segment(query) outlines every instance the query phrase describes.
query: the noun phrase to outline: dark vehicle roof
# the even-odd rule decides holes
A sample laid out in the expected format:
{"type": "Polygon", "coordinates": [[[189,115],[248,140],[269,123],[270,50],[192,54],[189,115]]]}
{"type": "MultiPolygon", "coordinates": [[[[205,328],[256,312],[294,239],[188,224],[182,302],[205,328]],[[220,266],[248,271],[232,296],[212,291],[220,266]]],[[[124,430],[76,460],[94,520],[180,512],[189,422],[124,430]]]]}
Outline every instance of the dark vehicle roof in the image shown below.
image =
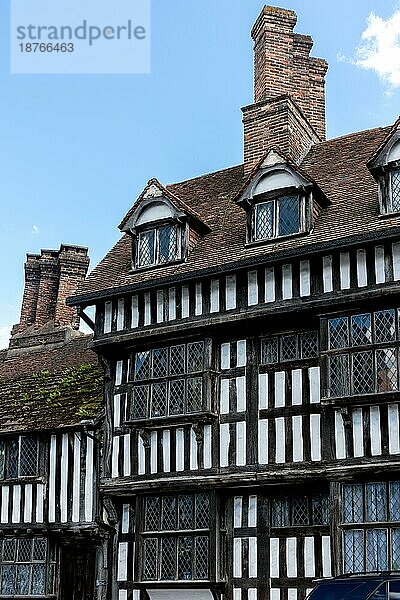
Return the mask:
{"type": "Polygon", "coordinates": [[[351,575],[341,576],[334,578],[321,580],[317,581],[317,585],[308,596],[309,600],[367,600],[371,598],[382,598],[382,600],[387,600],[387,594],[383,593],[381,597],[379,588],[384,583],[388,581],[400,581],[400,573],[396,572],[385,573],[369,574],[351,575]],[[377,591],[379,596],[374,596],[377,591]]]}

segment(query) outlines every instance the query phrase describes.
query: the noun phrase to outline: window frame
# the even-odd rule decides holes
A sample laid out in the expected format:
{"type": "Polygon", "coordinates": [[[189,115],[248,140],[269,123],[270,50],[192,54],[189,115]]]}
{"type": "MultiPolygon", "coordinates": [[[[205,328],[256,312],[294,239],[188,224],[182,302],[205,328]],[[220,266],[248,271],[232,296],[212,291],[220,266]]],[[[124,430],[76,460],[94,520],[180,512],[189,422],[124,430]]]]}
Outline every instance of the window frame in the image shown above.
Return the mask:
{"type": "Polygon", "coordinates": [[[276,239],[280,239],[299,235],[305,231],[305,199],[304,195],[300,194],[298,190],[280,194],[271,198],[265,197],[266,195],[261,194],[255,203],[252,212],[252,242],[264,242],[276,239]],[[280,205],[284,199],[291,198],[297,198],[298,206],[298,230],[291,233],[280,233],[280,205]],[[257,234],[258,224],[257,226],[258,213],[261,207],[268,204],[272,204],[272,226],[273,234],[269,237],[258,237],[257,234]]]}
{"type": "Polygon", "coordinates": [[[194,339],[177,341],[155,347],[138,349],[132,353],[128,385],[129,408],[125,422],[132,423],[150,421],[191,419],[211,412],[212,408],[211,404],[212,400],[211,390],[212,384],[212,370],[211,366],[212,346],[210,339],[194,339]],[[201,369],[188,370],[189,355],[189,348],[197,344],[202,344],[201,369]],[[180,372],[171,372],[171,349],[184,347],[184,370],[180,372]],[[153,402],[155,387],[165,385],[165,409],[157,414],[153,414],[153,402]],[[171,410],[171,396],[173,384],[183,385],[182,410],[171,410]],[[165,374],[154,374],[154,353],[166,351],[167,363],[165,374]],[[201,406],[197,409],[188,406],[189,392],[189,385],[193,385],[193,389],[201,384],[201,406]],[[146,353],[149,357],[149,373],[142,377],[137,378],[136,367],[137,357],[146,353]],[[141,415],[136,416],[134,398],[135,391],[139,388],[143,388],[145,409],[141,415]]]}
{"type": "Polygon", "coordinates": [[[29,596],[37,598],[43,598],[54,597],[57,588],[58,554],[56,547],[50,542],[49,538],[45,536],[36,535],[27,537],[26,536],[14,537],[4,536],[0,542],[0,597],[25,598],[29,596]],[[14,587],[14,593],[12,594],[3,591],[3,571],[4,567],[12,567],[14,582],[14,586],[17,581],[17,574],[19,565],[27,567],[28,580],[27,583],[29,589],[28,593],[17,594],[14,587]],[[44,584],[45,592],[32,594],[33,578],[33,573],[35,565],[44,565],[44,584]],[[19,545],[25,541],[30,541],[31,545],[29,561],[25,558],[22,560],[19,555],[19,545]],[[14,558],[9,560],[3,560],[3,545],[10,542],[14,542],[14,558]],[[46,542],[45,557],[39,559],[35,557],[35,550],[36,542],[40,540],[46,542]]]}
{"type": "MultiPolygon", "coordinates": [[[[368,532],[384,532],[386,539],[386,566],[384,570],[398,570],[400,566],[400,551],[397,558],[394,554],[394,547],[393,536],[397,535],[400,541],[400,506],[392,509],[392,500],[396,495],[396,490],[391,491],[394,486],[400,487],[400,480],[381,481],[367,482],[351,482],[341,484],[339,525],[341,536],[342,566],[344,573],[359,572],[375,572],[375,568],[369,569],[369,565],[368,538],[368,532]],[[368,490],[374,486],[383,486],[385,497],[385,519],[373,519],[368,517],[368,490]],[[357,532],[362,544],[362,566],[360,571],[347,571],[347,562],[354,562],[355,552],[346,557],[346,536],[350,539],[349,532],[353,534],[357,532]],[[351,513],[354,518],[355,511],[360,513],[360,516],[349,520],[345,514],[346,506],[346,489],[353,490],[351,513]],[[358,494],[354,497],[354,489],[361,490],[361,498],[358,494]],[[392,514],[397,511],[397,518],[392,514]],[[393,562],[398,561],[396,566],[393,562]]],[[[397,496],[399,491],[397,488],[397,496]]]]}
{"type": "Polygon", "coordinates": [[[0,439],[0,453],[2,456],[0,463],[0,481],[10,481],[30,479],[37,479],[40,475],[40,441],[37,435],[22,434],[15,437],[11,437],[0,439]],[[25,474],[21,474],[22,462],[22,439],[31,438],[36,441],[36,448],[35,473],[27,475],[25,474]],[[13,477],[8,475],[7,470],[7,466],[9,463],[9,458],[10,446],[17,440],[18,446],[17,469],[17,475],[13,477]]]}
{"type": "Polygon", "coordinates": [[[281,364],[302,362],[307,361],[314,361],[319,358],[320,348],[320,339],[319,332],[316,328],[311,330],[303,331],[292,331],[281,334],[271,335],[262,337],[260,341],[260,364],[264,367],[273,368],[281,364]],[[283,340],[290,337],[296,337],[296,357],[286,358],[283,357],[283,340]],[[315,336],[317,347],[316,355],[304,355],[304,339],[310,334],[315,336]],[[277,360],[265,360],[266,348],[268,341],[276,342],[277,354],[277,360]]]}
{"type": "Polygon", "coordinates": [[[395,214],[400,213],[400,188],[399,191],[399,197],[397,200],[399,206],[395,210],[393,207],[393,178],[394,174],[398,175],[400,178],[400,164],[390,169],[388,180],[389,192],[388,197],[389,195],[390,208],[389,206],[390,210],[386,211],[391,213],[389,214],[395,214]]]}
{"type": "Polygon", "coordinates": [[[135,248],[134,264],[135,270],[143,270],[162,266],[181,261],[183,257],[183,239],[184,228],[178,221],[164,220],[160,220],[159,222],[147,224],[138,228],[136,232],[134,248],[135,248]],[[160,231],[168,227],[172,227],[175,229],[176,241],[176,253],[174,257],[167,260],[160,260],[160,231]],[[144,265],[139,263],[140,257],[140,241],[142,236],[152,232],[154,235],[154,245],[153,258],[152,262],[144,265]]]}
{"type": "MultiPolygon", "coordinates": [[[[324,397],[331,399],[356,398],[378,394],[391,394],[400,392],[400,309],[396,307],[389,307],[360,313],[345,313],[326,317],[326,348],[323,352],[326,363],[326,388],[324,397]],[[368,354],[372,365],[372,376],[370,389],[362,389],[358,387],[359,382],[355,376],[355,363],[363,354],[368,354]],[[393,329],[391,338],[383,339],[378,338],[377,315],[382,315],[393,312],[393,329]],[[346,332],[342,334],[346,339],[341,346],[331,346],[331,324],[334,320],[346,322],[346,332]],[[365,340],[354,343],[353,323],[357,318],[370,316],[370,324],[364,331],[365,340]],[[344,383],[341,390],[331,386],[333,366],[336,362],[341,373],[341,377],[336,372],[335,381],[344,383]],[[380,369],[379,364],[385,351],[387,361],[385,369],[380,369]],[[343,361],[342,367],[338,366],[340,361],[343,361]],[[389,351],[394,358],[390,360],[389,351]]],[[[361,332],[357,335],[362,336],[361,326],[357,325],[361,332]]]]}
{"type": "Polygon", "coordinates": [[[212,509],[213,505],[213,495],[209,492],[186,493],[182,492],[159,496],[151,496],[147,495],[142,499],[143,503],[142,517],[140,526],[139,535],[141,561],[139,571],[140,581],[145,582],[155,581],[159,582],[206,581],[212,581],[212,566],[211,559],[212,555],[213,525],[212,509]],[[180,540],[191,540],[190,571],[191,577],[180,577],[179,551],[180,540]],[[197,577],[196,555],[197,551],[196,547],[198,538],[207,539],[207,577],[197,577]],[[163,578],[163,540],[173,540],[174,556],[172,563],[175,573],[174,578],[163,578]],[[179,521],[179,500],[185,497],[191,499],[193,520],[190,527],[181,527],[179,521]],[[207,496],[208,500],[208,521],[207,526],[197,526],[196,519],[196,497],[207,496]],[[155,548],[155,578],[146,577],[146,540],[153,540],[155,548]],[[163,508],[165,499],[174,500],[175,508],[175,527],[163,528],[163,508]],[[147,504],[149,499],[155,500],[158,506],[157,529],[147,527],[147,504]]]}

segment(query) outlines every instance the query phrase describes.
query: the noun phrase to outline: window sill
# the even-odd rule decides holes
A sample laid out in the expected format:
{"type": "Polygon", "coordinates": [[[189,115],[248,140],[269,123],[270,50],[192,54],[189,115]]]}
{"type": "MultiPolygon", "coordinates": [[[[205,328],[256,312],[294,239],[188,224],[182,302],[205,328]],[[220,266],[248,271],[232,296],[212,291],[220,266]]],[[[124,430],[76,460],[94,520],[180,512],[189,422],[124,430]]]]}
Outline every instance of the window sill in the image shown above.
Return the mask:
{"type": "Polygon", "coordinates": [[[181,258],[175,260],[141,267],[132,267],[128,274],[129,275],[133,275],[144,272],[152,271],[154,270],[181,264],[185,262],[185,258],[181,258]]]}
{"type": "Polygon", "coordinates": [[[354,406],[358,405],[370,404],[372,400],[373,403],[381,401],[385,402],[394,400],[399,401],[400,394],[400,390],[392,390],[394,391],[376,392],[366,394],[352,395],[330,398],[332,397],[321,397],[321,404],[326,406],[333,405],[344,406],[350,403],[354,406]]]}
{"type": "Polygon", "coordinates": [[[383,219],[398,218],[400,217],[400,211],[392,211],[394,212],[381,213],[378,215],[379,219],[383,219]]]}
{"type": "MultiPolygon", "coordinates": [[[[183,415],[165,416],[142,419],[128,420],[123,423],[130,428],[141,429],[150,429],[164,428],[167,426],[172,426],[176,427],[181,425],[185,425],[194,423],[201,423],[208,424],[214,421],[217,417],[216,413],[209,411],[204,411],[183,415]]],[[[121,427],[121,432],[125,428],[121,427]]]]}
{"type": "Polygon", "coordinates": [[[272,238],[268,238],[260,240],[254,240],[245,242],[245,248],[250,248],[262,246],[268,244],[275,244],[280,242],[285,241],[291,240],[297,238],[302,238],[308,236],[312,231],[303,231],[292,234],[283,236],[279,236],[272,238]]]}

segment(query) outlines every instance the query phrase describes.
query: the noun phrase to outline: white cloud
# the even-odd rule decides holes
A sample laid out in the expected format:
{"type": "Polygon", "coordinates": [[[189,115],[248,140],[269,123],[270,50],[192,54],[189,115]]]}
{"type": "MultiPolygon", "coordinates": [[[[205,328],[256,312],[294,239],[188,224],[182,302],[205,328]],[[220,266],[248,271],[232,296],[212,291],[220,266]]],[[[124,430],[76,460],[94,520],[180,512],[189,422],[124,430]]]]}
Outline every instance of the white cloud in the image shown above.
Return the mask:
{"type": "Polygon", "coordinates": [[[32,232],[31,230],[32,235],[36,235],[39,234],[40,231],[38,226],[34,224],[32,227],[32,232]]]}
{"type": "Polygon", "coordinates": [[[390,89],[400,87],[400,7],[386,20],[372,13],[368,16],[366,29],[363,31],[360,44],[356,50],[355,57],[352,62],[356,65],[362,68],[374,71],[384,83],[388,85],[390,89]]]}
{"type": "Polygon", "coordinates": [[[0,349],[3,349],[8,347],[9,343],[9,341],[12,325],[7,325],[3,326],[0,326],[0,349]]]}

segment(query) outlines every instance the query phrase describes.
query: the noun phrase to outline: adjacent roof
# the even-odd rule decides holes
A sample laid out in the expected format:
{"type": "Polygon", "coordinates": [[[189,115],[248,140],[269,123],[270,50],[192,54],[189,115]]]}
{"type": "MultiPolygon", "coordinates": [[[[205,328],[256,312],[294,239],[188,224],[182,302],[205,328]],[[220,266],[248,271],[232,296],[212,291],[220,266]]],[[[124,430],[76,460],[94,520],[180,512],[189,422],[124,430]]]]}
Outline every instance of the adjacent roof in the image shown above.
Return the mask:
{"type": "Polygon", "coordinates": [[[369,159],[384,142],[393,127],[371,129],[314,145],[300,166],[317,184],[331,204],[323,209],[315,224],[314,230],[307,236],[275,241],[252,247],[245,247],[246,218],[244,210],[235,204],[234,199],[244,184],[243,169],[242,165],[172,185],[167,186],[168,190],[193,210],[210,229],[191,252],[186,262],[137,272],[131,270],[131,238],[127,235],[123,236],[81,285],[73,302],[88,301],[101,291],[133,286],[149,282],[159,285],[163,279],[182,277],[208,269],[216,269],[243,261],[249,262],[253,259],[271,259],[274,255],[297,248],[309,249],[331,241],[339,241],[351,236],[375,233],[400,226],[400,216],[394,216],[386,220],[380,217],[376,183],[367,166],[369,159]]]}
{"type": "Polygon", "coordinates": [[[92,336],[84,336],[74,338],[61,347],[52,350],[44,348],[38,351],[32,351],[7,359],[7,351],[0,351],[0,432],[44,430],[74,425],[82,420],[94,418],[102,413],[103,401],[103,376],[95,354],[87,348],[92,336]]]}

